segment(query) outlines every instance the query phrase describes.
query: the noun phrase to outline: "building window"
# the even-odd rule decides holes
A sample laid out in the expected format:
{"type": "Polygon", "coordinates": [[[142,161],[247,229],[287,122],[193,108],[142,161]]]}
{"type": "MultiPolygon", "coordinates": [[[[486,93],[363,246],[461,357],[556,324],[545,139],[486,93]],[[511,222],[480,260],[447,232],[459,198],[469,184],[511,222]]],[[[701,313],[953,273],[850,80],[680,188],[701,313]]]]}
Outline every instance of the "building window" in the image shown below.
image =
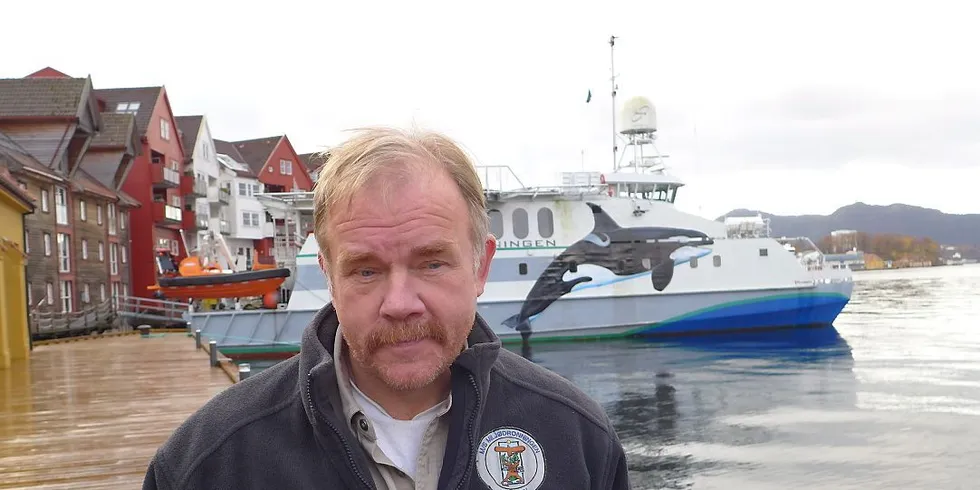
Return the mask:
{"type": "Polygon", "coordinates": [[[502,213],[498,210],[492,209],[488,211],[490,221],[490,225],[491,233],[496,237],[494,238],[500,239],[503,235],[504,227],[502,213]]]}
{"type": "Polygon", "coordinates": [[[116,220],[116,208],[114,204],[111,203],[107,205],[109,234],[112,235],[117,235],[116,220]]]}
{"type": "Polygon", "coordinates": [[[140,102],[121,102],[123,103],[118,103],[115,112],[118,113],[129,113],[135,115],[137,114],[140,107],[140,102]]]}
{"type": "Polygon", "coordinates": [[[53,284],[49,282],[47,283],[46,284],[46,301],[48,305],[54,305],[54,301],[53,284]]]}
{"type": "Polygon", "coordinates": [[[766,257],[768,256],[768,252],[767,248],[760,248],[759,251],[759,256],[762,257],[766,257]]]}
{"type": "Polygon", "coordinates": [[[68,224],[68,216],[67,193],[66,189],[59,187],[55,188],[56,200],[56,220],[57,224],[66,225],[68,224]]]}
{"type": "Polygon", "coordinates": [[[549,238],[553,235],[554,229],[553,214],[551,208],[541,207],[537,213],[537,223],[539,234],[541,238],[549,238]]]}
{"type": "Polygon", "coordinates": [[[283,159],[280,159],[280,173],[283,175],[292,175],[292,161],[283,159]]]}
{"type": "Polygon", "coordinates": [[[30,238],[29,232],[25,229],[24,236],[24,247],[25,253],[30,253],[30,242],[29,238],[30,238]]]}
{"type": "Polygon", "coordinates": [[[251,196],[251,192],[252,188],[249,184],[242,182],[238,182],[238,195],[243,196],[251,196]]]}
{"type": "Polygon", "coordinates": [[[51,256],[51,235],[48,233],[43,233],[42,238],[43,247],[45,256],[51,256]]]}
{"type": "Polygon", "coordinates": [[[104,262],[105,258],[104,257],[105,255],[104,244],[101,240],[98,245],[98,258],[100,262],[104,262]]]}
{"type": "Polygon", "coordinates": [[[33,301],[32,290],[32,286],[30,282],[28,282],[27,285],[27,301],[29,308],[33,308],[34,306],[33,301]]]}
{"type": "Polygon", "coordinates": [[[110,275],[118,275],[118,246],[114,243],[110,243],[110,275]]]}
{"type": "Polygon", "coordinates": [[[97,224],[102,226],[103,222],[103,210],[102,205],[98,205],[96,206],[97,212],[97,224]]]}
{"type": "Polygon", "coordinates": [[[121,259],[121,263],[125,264],[126,262],[127,264],[127,249],[123,244],[121,247],[120,245],[121,259]]]}
{"type": "Polygon", "coordinates": [[[242,222],[244,226],[253,227],[258,227],[260,224],[260,218],[258,213],[250,212],[242,212],[242,222]]]}
{"type": "Polygon", "coordinates": [[[61,281],[61,292],[62,312],[68,313],[73,311],[72,306],[72,285],[71,281],[61,281]]]}
{"type": "Polygon", "coordinates": [[[529,232],[528,214],[526,210],[522,208],[516,208],[512,214],[512,222],[513,232],[516,238],[523,239],[527,237],[529,232]]]}
{"type": "Polygon", "coordinates": [[[713,258],[713,265],[716,267],[720,267],[722,263],[722,260],[720,255],[714,255],[713,258]]]}
{"type": "Polygon", "coordinates": [[[87,211],[86,202],[83,200],[79,200],[79,219],[82,221],[87,221],[87,211]]]}
{"type": "Polygon", "coordinates": [[[59,256],[59,272],[65,273],[70,272],[70,239],[68,234],[62,233],[57,233],[57,240],[59,256]]]}
{"type": "Polygon", "coordinates": [[[113,282],[112,285],[112,295],[114,302],[117,302],[121,295],[120,293],[120,289],[119,285],[121,285],[117,282],[113,282]]]}
{"type": "Polygon", "coordinates": [[[47,189],[41,189],[41,210],[46,213],[49,212],[49,193],[47,189]]]}
{"type": "Polygon", "coordinates": [[[106,301],[106,293],[105,284],[103,283],[101,284],[100,285],[100,301],[102,302],[106,301]]]}
{"type": "Polygon", "coordinates": [[[182,207],[181,206],[181,199],[178,195],[175,195],[171,196],[171,206],[178,208],[182,207]]]}
{"type": "Polygon", "coordinates": [[[84,303],[89,303],[91,302],[90,291],[90,287],[88,283],[84,283],[81,293],[81,301],[84,303]]]}
{"type": "Polygon", "coordinates": [[[169,141],[170,139],[170,123],[164,118],[160,118],[160,134],[162,139],[169,141]]]}
{"type": "Polygon", "coordinates": [[[81,242],[81,256],[82,260],[87,260],[88,258],[88,252],[87,239],[82,239],[81,242]]]}
{"type": "Polygon", "coordinates": [[[179,244],[177,240],[170,240],[170,249],[173,254],[178,255],[180,254],[179,244]]]}
{"type": "Polygon", "coordinates": [[[126,230],[127,213],[123,211],[119,211],[119,226],[120,230],[126,230]]]}
{"type": "Polygon", "coordinates": [[[253,195],[261,193],[260,186],[259,184],[253,184],[252,187],[252,193],[253,195]]]}

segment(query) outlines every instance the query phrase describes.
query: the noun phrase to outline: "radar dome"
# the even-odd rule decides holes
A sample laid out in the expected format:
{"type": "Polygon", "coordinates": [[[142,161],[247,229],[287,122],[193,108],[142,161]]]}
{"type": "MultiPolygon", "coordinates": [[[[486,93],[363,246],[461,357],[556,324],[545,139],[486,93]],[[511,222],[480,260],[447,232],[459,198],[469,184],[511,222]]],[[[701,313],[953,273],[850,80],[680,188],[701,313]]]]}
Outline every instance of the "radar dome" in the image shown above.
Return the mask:
{"type": "Polygon", "coordinates": [[[621,115],[621,133],[626,134],[634,134],[651,133],[657,130],[656,110],[652,102],[645,97],[637,96],[627,100],[624,105],[621,115]]]}

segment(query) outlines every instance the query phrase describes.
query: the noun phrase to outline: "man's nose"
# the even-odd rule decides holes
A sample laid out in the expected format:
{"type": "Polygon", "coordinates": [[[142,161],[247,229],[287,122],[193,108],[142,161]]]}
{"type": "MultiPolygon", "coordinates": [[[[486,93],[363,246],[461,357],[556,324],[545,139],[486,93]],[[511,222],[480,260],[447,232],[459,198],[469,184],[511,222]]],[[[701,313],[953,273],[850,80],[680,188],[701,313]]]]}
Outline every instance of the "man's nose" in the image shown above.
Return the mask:
{"type": "Polygon", "coordinates": [[[421,315],[424,311],[425,307],[414,286],[410,276],[405,270],[393,270],[389,275],[387,289],[381,307],[380,314],[394,320],[405,320],[415,315],[421,315]]]}

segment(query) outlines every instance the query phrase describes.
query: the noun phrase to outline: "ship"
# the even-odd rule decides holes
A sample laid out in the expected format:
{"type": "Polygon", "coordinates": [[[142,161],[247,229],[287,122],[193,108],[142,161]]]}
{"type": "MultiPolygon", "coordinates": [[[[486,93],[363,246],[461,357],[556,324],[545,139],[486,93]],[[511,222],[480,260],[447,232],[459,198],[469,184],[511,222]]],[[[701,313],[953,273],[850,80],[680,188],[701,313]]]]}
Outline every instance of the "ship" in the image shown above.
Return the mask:
{"type": "MultiPolygon", "coordinates": [[[[483,183],[491,227],[497,246],[484,292],[478,299],[477,310],[503,342],[524,342],[649,337],[830,326],[850,300],[854,282],[849,268],[827,262],[818,247],[808,237],[773,237],[767,220],[761,216],[711,220],[677,209],[686,183],[670,172],[656,145],[658,134],[656,107],[646,96],[628,98],[619,112],[619,137],[626,141],[611,172],[563,172],[561,182],[551,186],[525,186],[509,165],[478,166],[483,183]]],[[[297,256],[294,283],[287,306],[280,311],[262,312],[261,318],[250,312],[192,314],[191,326],[216,342],[221,353],[233,359],[285,358],[298,352],[301,334],[316,312],[331,300],[327,280],[317,264],[318,241],[310,233],[297,256]]],[[[273,208],[312,214],[312,192],[259,196],[273,208]]]]}

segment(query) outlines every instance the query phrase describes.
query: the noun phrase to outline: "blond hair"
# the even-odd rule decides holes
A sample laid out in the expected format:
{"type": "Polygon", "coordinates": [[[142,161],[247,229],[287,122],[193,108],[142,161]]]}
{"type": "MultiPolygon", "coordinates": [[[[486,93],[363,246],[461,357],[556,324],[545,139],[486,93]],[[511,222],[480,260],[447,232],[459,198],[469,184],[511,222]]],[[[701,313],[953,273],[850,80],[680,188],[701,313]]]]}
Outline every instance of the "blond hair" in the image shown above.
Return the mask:
{"type": "Polygon", "coordinates": [[[483,186],[473,163],[460,146],[448,137],[435,131],[413,129],[409,131],[386,127],[363,128],[340,146],[318,155],[326,160],[320,169],[314,191],[314,234],[324,258],[329,258],[326,224],[330,210],[340,205],[349,205],[355,194],[380,172],[396,172],[395,178],[389,179],[383,189],[420,170],[432,168],[446,172],[455,183],[467,206],[471,230],[471,236],[476,268],[479,267],[490,228],[483,186]]]}

